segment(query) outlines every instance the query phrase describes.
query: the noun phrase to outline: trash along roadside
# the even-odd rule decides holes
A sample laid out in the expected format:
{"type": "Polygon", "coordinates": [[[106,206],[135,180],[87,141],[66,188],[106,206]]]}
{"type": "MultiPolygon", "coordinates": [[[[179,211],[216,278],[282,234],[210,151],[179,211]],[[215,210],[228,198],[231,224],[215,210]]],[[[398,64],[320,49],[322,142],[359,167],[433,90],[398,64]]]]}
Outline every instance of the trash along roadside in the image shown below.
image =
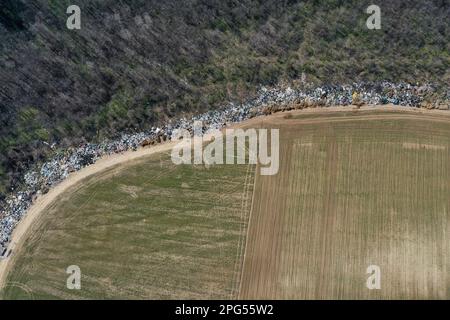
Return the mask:
{"type": "Polygon", "coordinates": [[[375,105],[391,104],[416,108],[449,110],[450,90],[444,93],[438,93],[436,88],[431,85],[414,85],[403,83],[395,84],[387,82],[379,83],[356,83],[349,85],[328,85],[310,88],[299,88],[283,87],[269,88],[261,87],[255,97],[242,104],[235,104],[231,103],[218,109],[194,116],[190,119],[183,118],[175,119],[161,127],[153,127],[147,131],[131,134],[123,134],[120,138],[99,143],[88,143],[58,153],[49,160],[38,167],[30,170],[24,175],[19,188],[11,192],[0,205],[0,258],[5,257],[9,254],[7,250],[11,235],[15,227],[25,214],[37,195],[46,193],[51,188],[66,178],[70,173],[81,169],[94,163],[103,156],[137,149],[140,146],[152,145],[169,140],[174,130],[179,129],[188,129],[192,134],[194,121],[201,121],[204,125],[203,132],[213,129],[220,129],[227,125],[240,122],[256,116],[274,113],[279,111],[317,107],[325,107],[370,104],[375,105]]]}

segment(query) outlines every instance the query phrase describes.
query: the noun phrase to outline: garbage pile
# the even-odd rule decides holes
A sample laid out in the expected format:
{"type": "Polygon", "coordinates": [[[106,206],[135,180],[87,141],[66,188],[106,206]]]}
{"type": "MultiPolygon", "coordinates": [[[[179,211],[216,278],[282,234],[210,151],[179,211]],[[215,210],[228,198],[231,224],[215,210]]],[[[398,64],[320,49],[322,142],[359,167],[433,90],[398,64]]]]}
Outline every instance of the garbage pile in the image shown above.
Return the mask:
{"type": "Polygon", "coordinates": [[[302,90],[295,90],[288,88],[283,91],[282,89],[271,90],[269,94],[265,95],[263,102],[267,105],[275,105],[300,104],[306,107],[311,106],[327,107],[336,106],[345,106],[353,104],[355,93],[362,104],[375,105],[391,104],[418,108],[425,107],[430,109],[439,107],[439,101],[434,101],[433,95],[437,89],[430,85],[416,86],[404,83],[394,84],[387,82],[379,83],[357,83],[350,85],[330,85],[302,90]],[[433,102],[428,101],[431,97],[433,102]]]}
{"type": "Polygon", "coordinates": [[[231,103],[221,108],[194,116],[190,119],[182,118],[174,120],[160,128],[155,126],[144,132],[132,134],[123,134],[119,139],[97,143],[89,143],[57,153],[54,157],[37,168],[31,170],[24,175],[22,186],[19,190],[13,191],[0,206],[0,257],[5,254],[12,232],[17,224],[26,213],[37,195],[46,193],[51,188],[63,180],[72,172],[77,171],[94,163],[103,156],[137,149],[138,147],[162,142],[170,139],[172,132],[176,129],[186,129],[193,133],[193,122],[199,120],[204,123],[204,132],[210,129],[220,129],[227,125],[240,122],[256,116],[266,114],[267,106],[278,106],[294,104],[300,104],[304,106],[319,106],[323,107],[352,105],[356,92],[362,103],[371,105],[392,104],[417,108],[421,107],[447,109],[449,105],[450,90],[436,98],[436,89],[431,85],[417,86],[403,83],[397,84],[386,82],[379,83],[356,83],[349,85],[327,85],[319,87],[305,87],[301,88],[279,87],[269,89],[262,87],[254,98],[242,104],[231,103]],[[433,102],[426,101],[429,97],[433,97],[433,102]]]}

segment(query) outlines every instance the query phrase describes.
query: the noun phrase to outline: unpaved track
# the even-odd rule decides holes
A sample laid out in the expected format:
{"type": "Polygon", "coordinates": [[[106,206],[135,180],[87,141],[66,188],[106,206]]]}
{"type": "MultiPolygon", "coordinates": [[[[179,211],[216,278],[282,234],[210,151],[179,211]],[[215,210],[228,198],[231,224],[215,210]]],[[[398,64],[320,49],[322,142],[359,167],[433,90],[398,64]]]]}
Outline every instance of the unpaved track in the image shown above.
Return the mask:
{"type": "MultiPolygon", "coordinates": [[[[15,228],[9,248],[13,249],[12,255],[7,258],[0,260],[0,291],[3,287],[9,270],[13,264],[12,262],[22,247],[26,234],[43,211],[47,207],[70,188],[76,185],[86,178],[114,166],[135,160],[139,158],[161,152],[168,151],[177,143],[169,142],[157,146],[142,148],[137,151],[128,151],[121,154],[117,154],[106,156],[98,161],[94,164],[71,174],[64,180],[50,190],[47,194],[39,196],[29,209],[27,213],[15,228]]],[[[396,113],[375,115],[366,115],[340,117],[335,119],[326,118],[320,119],[290,119],[289,122],[309,123],[329,121],[344,121],[362,119],[378,119],[382,118],[391,119],[395,119],[408,117],[425,118],[429,120],[450,122],[450,111],[417,109],[390,105],[384,106],[364,106],[358,109],[351,107],[342,107],[316,108],[277,113],[270,116],[272,124],[277,123],[281,124],[286,121],[285,116],[289,114],[293,115],[320,114],[330,114],[342,112],[354,112],[355,115],[365,111],[396,111],[396,113]]],[[[263,125],[266,116],[260,116],[241,123],[233,127],[254,127],[263,125]]]]}

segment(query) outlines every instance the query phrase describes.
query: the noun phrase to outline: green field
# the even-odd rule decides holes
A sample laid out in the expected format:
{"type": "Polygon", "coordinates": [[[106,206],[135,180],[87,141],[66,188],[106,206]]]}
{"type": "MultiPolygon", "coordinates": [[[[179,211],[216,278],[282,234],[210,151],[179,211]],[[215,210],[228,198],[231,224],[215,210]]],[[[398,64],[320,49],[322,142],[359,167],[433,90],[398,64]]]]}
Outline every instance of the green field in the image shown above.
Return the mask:
{"type": "Polygon", "coordinates": [[[176,166],[172,164],[168,153],[145,158],[125,167],[120,166],[88,179],[76,190],[72,190],[53,204],[35,226],[14,266],[2,296],[4,299],[103,298],[111,299],[122,298],[158,299],[181,298],[229,298],[236,294],[240,257],[242,252],[253,182],[253,167],[244,165],[235,166],[230,170],[224,166],[176,166]],[[81,270],[81,290],[66,290],[66,267],[77,264],[81,270]]]}

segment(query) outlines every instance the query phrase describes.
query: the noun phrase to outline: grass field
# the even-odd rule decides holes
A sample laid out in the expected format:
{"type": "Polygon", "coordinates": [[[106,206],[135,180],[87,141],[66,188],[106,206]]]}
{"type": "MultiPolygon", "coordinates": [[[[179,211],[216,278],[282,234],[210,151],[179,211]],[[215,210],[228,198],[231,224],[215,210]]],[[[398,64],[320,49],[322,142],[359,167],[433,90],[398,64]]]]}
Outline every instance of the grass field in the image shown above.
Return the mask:
{"type": "Polygon", "coordinates": [[[434,118],[387,113],[306,114],[295,112],[288,117],[281,113],[263,120],[251,120],[249,125],[280,128],[280,172],[274,176],[260,176],[258,168],[250,166],[172,166],[167,155],[145,158],[131,165],[110,170],[90,179],[58,200],[35,225],[16,260],[2,298],[237,298],[314,299],[450,299],[450,182],[450,121],[441,117],[434,118]],[[79,265],[82,272],[82,290],[67,290],[65,268],[73,264],[79,265]],[[366,289],[366,269],[370,264],[381,267],[381,290],[366,289]]]}
{"type": "Polygon", "coordinates": [[[169,299],[174,298],[210,299],[229,298],[236,295],[243,245],[253,185],[253,167],[244,165],[234,166],[230,171],[224,166],[176,166],[171,163],[169,154],[165,154],[142,159],[124,169],[120,166],[85,181],[78,190],[71,190],[64,198],[60,198],[44,215],[35,226],[14,266],[3,294],[4,299],[103,298],[169,299]],[[81,290],[66,290],[66,267],[77,264],[81,270],[81,290]]]}

